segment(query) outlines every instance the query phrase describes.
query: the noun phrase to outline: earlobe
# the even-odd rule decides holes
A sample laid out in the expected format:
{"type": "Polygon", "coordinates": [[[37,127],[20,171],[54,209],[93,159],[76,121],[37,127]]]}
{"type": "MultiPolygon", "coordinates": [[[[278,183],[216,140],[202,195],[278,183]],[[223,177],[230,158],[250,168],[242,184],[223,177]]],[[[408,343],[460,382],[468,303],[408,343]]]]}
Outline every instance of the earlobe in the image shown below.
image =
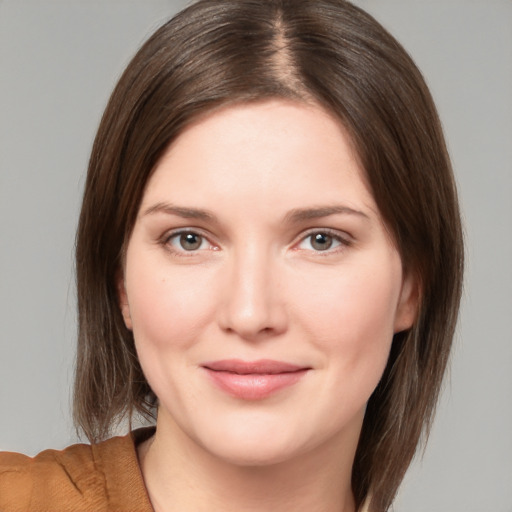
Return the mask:
{"type": "Polygon", "coordinates": [[[120,275],[117,281],[117,286],[119,305],[123,318],[125,325],[127,329],[132,330],[132,323],[129,304],[126,291],[126,287],[123,275],[120,275]]]}
{"type": "Polygon", "coordinates": [[[420,286],[419,281],[416,276],[412,274],[404,276],[395,318],[394,331],[396,333],[406,330],[412,327],[417,318],[420,300],[420,286]]]}

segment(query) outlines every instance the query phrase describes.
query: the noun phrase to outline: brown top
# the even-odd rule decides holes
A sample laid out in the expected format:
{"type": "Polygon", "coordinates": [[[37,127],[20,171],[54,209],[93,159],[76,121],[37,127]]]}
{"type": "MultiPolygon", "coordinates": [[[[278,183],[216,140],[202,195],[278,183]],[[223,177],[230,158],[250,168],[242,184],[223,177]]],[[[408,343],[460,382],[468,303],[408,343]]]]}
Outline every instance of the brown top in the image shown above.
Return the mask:
{"type": "MultiPolygon", "coordinates": [[[[33,458],[16,453],[0,452],[0,512],[154,512],[144,484],[137,457],[136,446],[154,434],[154,427],[137,429],[124,437],[115,437],[95,445],[79,444],[73,445],[61,451],[47,449],[33,458]]],[[[365,503],[359,512],[369,512],[369,503],[365,503]]]]}
{"type": "Polygon", "coordinates": [[[16,453],[0,452],[0,511],[5,512],[140,512],[153,512],[142,477],[137,459],[136,446],[154,433],[154,428],[137,429],[125,437],[116,437],[94,445],[76,444],[61,451],[47,450],[32,458],[16,453]]]}

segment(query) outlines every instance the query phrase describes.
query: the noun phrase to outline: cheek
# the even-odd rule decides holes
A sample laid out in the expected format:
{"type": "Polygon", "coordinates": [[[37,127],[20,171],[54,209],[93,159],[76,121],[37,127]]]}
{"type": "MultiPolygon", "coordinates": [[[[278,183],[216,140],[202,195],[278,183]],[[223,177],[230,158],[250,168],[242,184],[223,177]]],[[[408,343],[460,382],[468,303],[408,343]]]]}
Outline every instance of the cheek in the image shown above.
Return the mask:
{"type": "Polygon", "coordinates": [[[195,366],[194,347],[204,331],[205,325],[209,324],[214,310],[213,298],[208,295],[209,288],[203,280],[199,280],[197,273],[184,267],[177,272],[170,271],[168,265],[157,266],[154,261],[144,262],[140,259],[137,266],[132,266],[132,272],[126,276],[127,290],[136,350],[143,371],[155,395],[172,410],[174,405],[166,403],[170,396],[175,405],[185,408],[185,404],[195,403],[198,399],[192,386],[184,390],[179,383],[189,379],[188,369],[195,366]]]}
{"type": "Polygon", "coordinates": [[[126,278],[130,312],[136,344],[142,348],[153,346],[161,350],[177,350],[185,348],[191,344],[201,330],[203,325],[210,320],[213,308],[212,299],[208,294],[209,286],[204,286],[204,282],[198,280],[197,274],[186,268],[174,273],[165,268],[160,271],[151,263],[138,265],[126,278]]]}
{"type": "Polygon", "coordinates": [[[364,379],[366,375],[377,382],[386,364],[394,333],[394,322],[401,285],[401,263],[393,257],[388,263],[384,257],[381,265],[368,264],[342,269],[333,274],[322,276],[316,275],[314,280],[302,280],[303,288],[295,290],[294,296],[300,299],[302,313],[297,316],[302,317],[303,327],[321,354],[325,355],[325,365],[341,365],[340,371],[347,375],[354,375],[354,379],[364,379]]]}

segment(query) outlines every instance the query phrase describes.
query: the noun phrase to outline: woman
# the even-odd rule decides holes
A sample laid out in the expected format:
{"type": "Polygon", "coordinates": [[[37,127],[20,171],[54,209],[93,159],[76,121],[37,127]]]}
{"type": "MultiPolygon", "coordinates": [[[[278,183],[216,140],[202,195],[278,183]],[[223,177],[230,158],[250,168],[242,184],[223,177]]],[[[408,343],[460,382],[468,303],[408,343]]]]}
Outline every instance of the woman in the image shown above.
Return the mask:
{"type": "Polygon", "coordinates": [[[11,453],[0,457],[0,504],[7,510],[358,510],[387,511],[423,433],[428,430],[448,356],[460,297],[462,266],[462,242],[456,192],[438,118],[424,81],[405,51],[375,20],[351,4],[335,0],[251,1],[203,0],[191,6],[157,31],[134,57],[111,96],[92,151],[77,238],[77,274],[80,328],[75,394],[75,420],[93,444],[73,446],[62,452],[44,452],[32,460],[11,453]],[[137,412],[156,417],[156,427],[105,441],[116,422],[137,412]]]}

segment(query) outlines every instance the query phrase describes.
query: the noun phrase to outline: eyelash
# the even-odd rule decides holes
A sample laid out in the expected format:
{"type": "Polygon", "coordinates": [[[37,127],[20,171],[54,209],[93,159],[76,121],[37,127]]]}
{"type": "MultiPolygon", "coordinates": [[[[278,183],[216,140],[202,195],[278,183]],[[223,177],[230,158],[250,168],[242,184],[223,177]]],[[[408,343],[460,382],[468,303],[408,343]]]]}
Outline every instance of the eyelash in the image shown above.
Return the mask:
{"type": "MultiPolygon", "coordinates": [[[[301,237],[298,242],[294,243],[294,250],[300,251],[301,250],[310,251],[319,256],[327,256],[339,252],[352,245],[352,241],[349,235],[343,236],[338,231],[327,228],[321,229],[312,229],[301,235],[301,237]],[[302,249],[298,246],[315,235],[324,235],[330,237],[333,241],[339,243],[333,248],[329,247],[324,250],[302,249]]],[[[210,243],[208,237],[196,229],[182,229],[165,234],[160,241],[172,254],[181,257],[190,257],[195,255],[205,249],[193,250],[187,251],[185,248],[177,249],[171,244],[171,240],[176,239],[184,235],[194,235],[201,238],[201,244],[206,242],[211,250],[218,250],[218,246],[210,243]]]]}
{"type": "Polygon", "coordinates": [[[188,251],[183,248],[177,250],[171,243],[172,239],[177,239],[184,235],[194,235],[201,238],[203,244],[205,241],[213,250],[217,250],[217,246],[210,243],[208,237],[199,230],[195,229],[182,229],[165,234],[161,241],[162,244],[174,255],[181,257],[190,257],[195,255],[201,251],[196,250],[192,250],[188,251]]]}
{"type": "Polygon", "coordinates": [[[347,233],[344,237],[339,231],[338,231],[327,228],[315,229],[310,230],[301,236],[299,242],[295,245],[297,250],[302,250],[296,246],[316,235],[326,235],[339,244],[335,247],[331,249],[330,247],[324,250],[316,250],[312,249],[312,252],[319,256],[326,256],[341,252],[346,248],[352,246],[352,241],[347,233]]]}

